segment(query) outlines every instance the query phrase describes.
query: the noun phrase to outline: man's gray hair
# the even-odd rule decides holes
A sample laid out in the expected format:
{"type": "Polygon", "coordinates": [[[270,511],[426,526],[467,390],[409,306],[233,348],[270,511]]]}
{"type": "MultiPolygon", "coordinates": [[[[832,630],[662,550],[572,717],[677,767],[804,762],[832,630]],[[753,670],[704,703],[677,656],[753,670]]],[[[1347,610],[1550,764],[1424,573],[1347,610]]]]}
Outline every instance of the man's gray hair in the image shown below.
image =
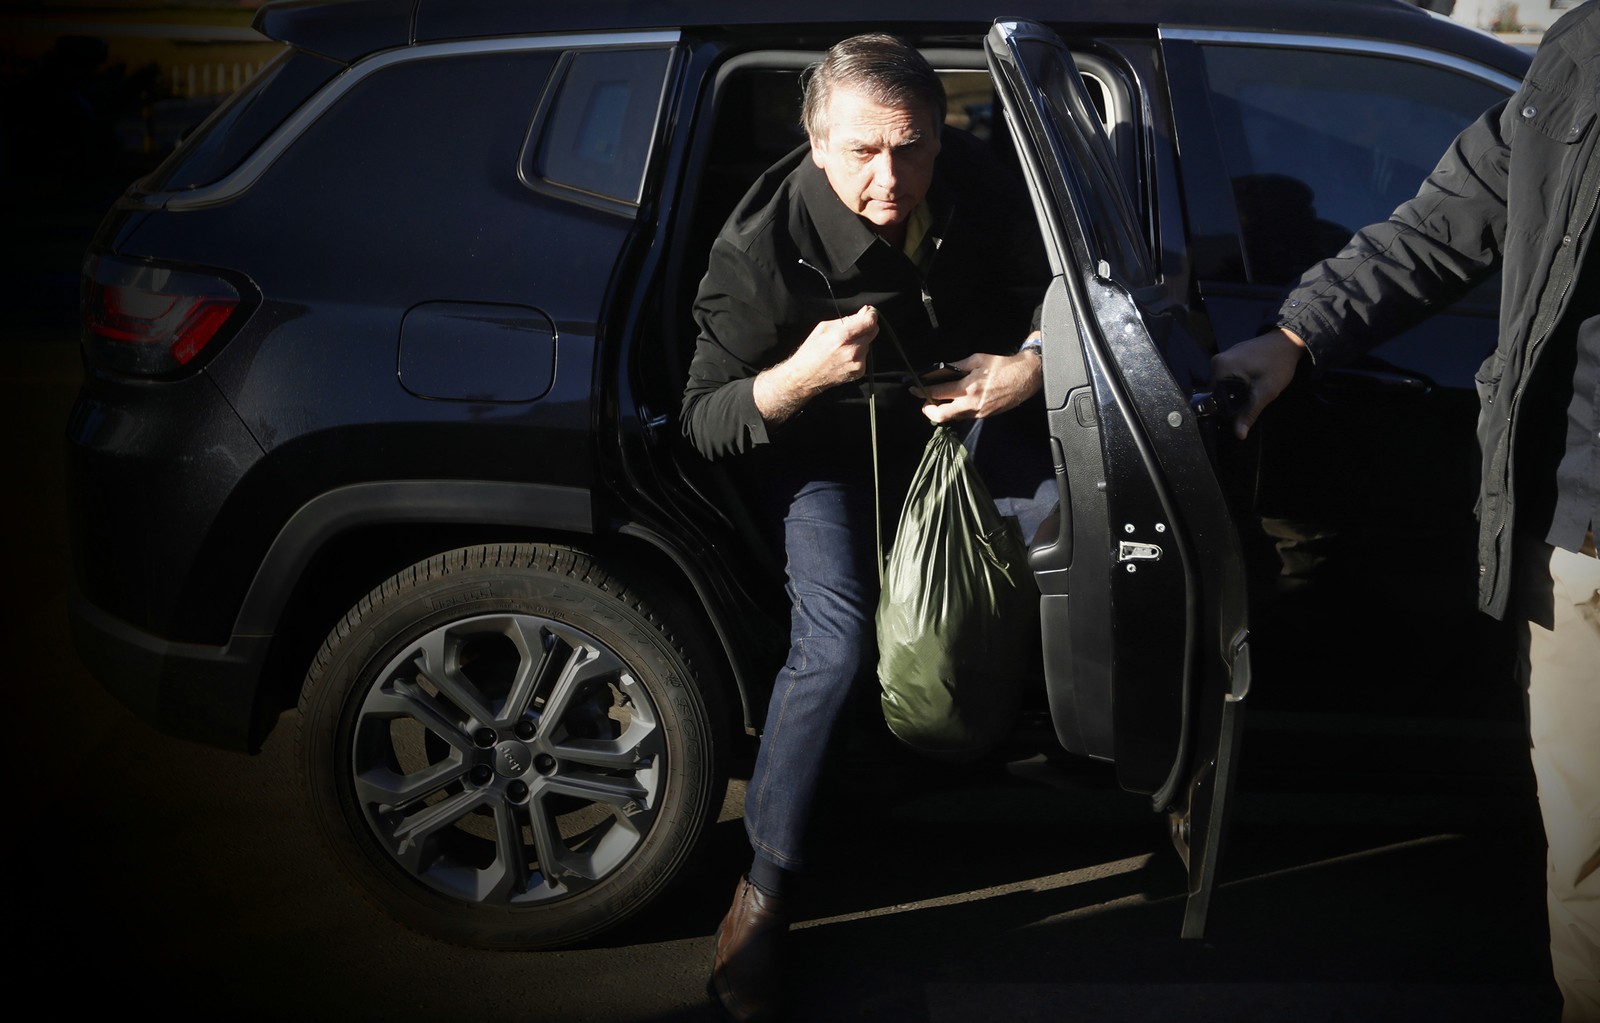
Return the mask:
{"type": "Polygon", "coordinates": [[[848,38],[834,45],[821,61],[807,68],[801,78],[803,94],[801,117],[803,127],[814,140],[826,138],[828,130],[826,115],[833,89],[854,90],[878,105],[892,107],[921,106],[934,114],[936,129],[942,127],[947,109],[946,94],[937,73],[921,53],[904,40],[890,34],[872,33],[848,38]]]}

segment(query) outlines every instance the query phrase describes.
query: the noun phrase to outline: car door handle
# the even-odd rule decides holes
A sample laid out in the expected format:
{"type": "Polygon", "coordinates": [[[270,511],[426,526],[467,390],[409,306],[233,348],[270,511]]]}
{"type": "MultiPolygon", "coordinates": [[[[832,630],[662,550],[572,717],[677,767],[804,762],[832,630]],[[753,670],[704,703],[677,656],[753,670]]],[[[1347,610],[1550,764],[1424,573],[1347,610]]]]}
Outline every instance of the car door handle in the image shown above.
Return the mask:
{"type": "Polygon", "coordinates": [[[638,409],[638,417],[648,441],[652,444],[659,442],[662,432],[670,423],[670,418],[668,414],[655,412],[647,405],[641,404],[638,409]]]}
{"type": "Polygon", "coordinates": [[[1431,394],[1437,388],[1433,381],[1421,375],[1384,368],[1370,367],[1344,367],[1323,373],[1313,384],[1313,392],[1318,400],[1329,404],[1362,405],[1414,400],[1431,394]]]}
{"type": "Polygon", "coordinates": [[[1190,408],[1199,419],[1206,419],[1218,416],[1230,419],[1239,412],[1249,407],[1249,384],[1243,379],[1228,377],[1216,380],[1212,391],[1197,391],[1190,397],[1190,408]]]}

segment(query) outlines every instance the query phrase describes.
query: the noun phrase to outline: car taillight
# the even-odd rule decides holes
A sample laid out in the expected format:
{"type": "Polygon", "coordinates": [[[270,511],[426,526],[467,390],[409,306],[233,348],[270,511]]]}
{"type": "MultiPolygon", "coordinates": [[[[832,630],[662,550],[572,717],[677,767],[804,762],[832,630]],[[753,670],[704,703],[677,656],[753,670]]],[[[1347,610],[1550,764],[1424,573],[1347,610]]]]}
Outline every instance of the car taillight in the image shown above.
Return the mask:
{"type": "Polygon", "coordinates": [[[83,272],[82,311],[86,349],[92,361],[103,369],[143,376],[169,376],[190,367],[204,350],[242,322],[241,307],[246,304],[239,286],[221,275],[96,253],[86,260],[83,272]]]}

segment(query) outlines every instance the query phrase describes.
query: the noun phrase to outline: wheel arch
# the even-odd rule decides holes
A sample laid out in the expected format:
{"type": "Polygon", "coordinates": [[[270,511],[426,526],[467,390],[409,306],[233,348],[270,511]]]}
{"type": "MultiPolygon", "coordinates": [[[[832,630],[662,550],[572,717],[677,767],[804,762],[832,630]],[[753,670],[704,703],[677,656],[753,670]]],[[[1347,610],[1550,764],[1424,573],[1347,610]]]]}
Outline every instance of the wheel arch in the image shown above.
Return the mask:
{"type": "Polygon", "coordinates": [[[234,637],[268,637],[250,745],[258,749],[282,712],[297,703],[307,668],[330,629],[349,608],[386,579],[423,559],[457,548],[488,543],[551,543],[574,547],[602,561],[644,594],[667,617],[675,640],[686,649],[712,703],[748,705],[746,677],[726,614],[716,614],[712,587],[694,558],[651,529],[630,527],[596,532],[589,490],[539,484],[486,481],[432,480],[368,482],[339,488],[308,501],[280,528],[251,583],[235,624],[234,637]]]}

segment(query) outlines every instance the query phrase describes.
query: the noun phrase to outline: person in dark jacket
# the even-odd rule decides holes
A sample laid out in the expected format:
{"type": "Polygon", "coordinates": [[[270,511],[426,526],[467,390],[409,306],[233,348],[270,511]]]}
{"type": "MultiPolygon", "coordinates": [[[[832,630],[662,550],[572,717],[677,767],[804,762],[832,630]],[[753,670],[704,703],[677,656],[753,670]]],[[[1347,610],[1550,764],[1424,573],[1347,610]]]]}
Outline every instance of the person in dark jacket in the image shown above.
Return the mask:
{"type": "Polygon", "coordinates": [[[1049,279],[1041,239],[1025,195],[976,138],[944,126],[945,94],[936,73],[916,51],[895,37],[868,34],[835,45],[806,79],[802,118],[810,141],[774,166],[745,195],[715,240],[694,309],[699,333],[682,407],[685,434],[708,458],[728,458],[745,495],[786,553],[792,648],[774,683],[745,805],[745,823],[755,856],[717,933],[710,991],[736,1019],[773,1018],[778,1010],[786,877],[803,865],[803,841],[830,740],[858,676],[874,665],[878,516],[892,524],[933,423],[992,417],[1016,408],[1039,391],[1042,375],[1030,319],[1049,279]],[[927,402],[887,375],[952,361],[965,375],[927,389],[927,402]],[[875,394],[880,482],[876,483],[867,395],[875,394]]]}
{"type": "Polygon", "coordinates": [[[1499,343],[1477,375],[1482,474],[1479,502],[1480,607],[1497,618],[1512,615],[1527,622],[1521,669],[1527,692],[1532,756],[1548,847],[1547,889],[1553,971],[1564,1000],[1564,1021],[1600,1021],[1600,579],[1593,532],[1600,517],[1600,247],[1595,241],[1600,195],[1597,95],[1600,90],[1600,0],[1588,0],[1549,30],[1518,93],[1486,113],[1456,139],[1417,194],[1382,223],[1363,228],[1338,255],[1309,269],[1281,308],[1278,329],[1218,353],[1212,376],[1241,378],[1251,385],[1250,408],[1236,420],[1240,438],[1289,383],[1304,355],[1323,368],[1355,356],[1446,305],[1499,268],[1503,281],[1499,343]]]}

